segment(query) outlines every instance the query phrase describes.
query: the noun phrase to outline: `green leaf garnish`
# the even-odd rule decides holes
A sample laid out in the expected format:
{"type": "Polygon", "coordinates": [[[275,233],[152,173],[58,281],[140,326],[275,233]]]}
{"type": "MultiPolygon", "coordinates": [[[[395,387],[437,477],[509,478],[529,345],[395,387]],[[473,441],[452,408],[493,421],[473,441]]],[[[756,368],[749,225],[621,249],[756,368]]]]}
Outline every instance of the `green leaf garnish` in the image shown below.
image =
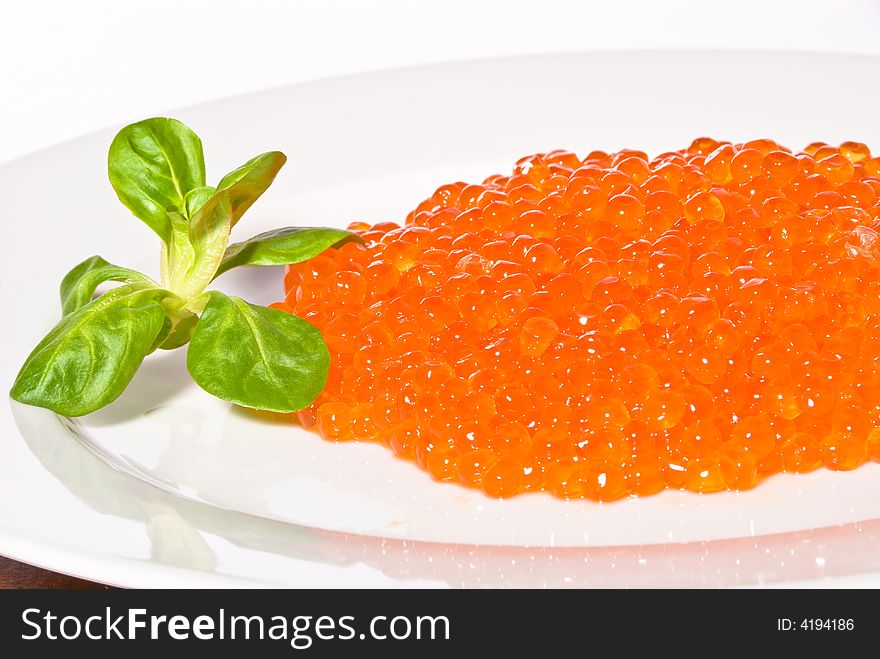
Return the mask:
{"type": "Polygon", "coordinates": [[[187,218],[192,218],[216,192],[215,188],[211,186],[203,186],[190,190],[187,194],[184,200],[185,209],[187,218]]]}
{"type": "Polygon", "coordinates": [[[187,344],[190,340],[199,321],[199,316],[193,313],[184,310],[177,318],[170,316],[166,317],[167,329],[161,335],[162,341],[154,344],[156,348],[166,350],[172,350],[187,344]]]}
{"type": "Polygon", "coordinates": [[[324,387],[330,362],[330,356],[319,331],[304,320],[282,311],[250,304],[239,298],[212,291],[188,348],[187,366],[194,380],[205,390],[220,398],[251,408],[279,412],[301,409],[310,403],[324,387]]]}
{"type": "Polygon", "coordinates": [[[330,355],[318,330],[302,319],[278,310],[252,305],[240,299],[204,289],[219,274],[239,265],[276,265],[304,261],[329,248],[359,237],[348,231],[329,228],[287,228],[271,231],[229,246],[229,233],[242,216],[269,187],[287,159],[280,151],[261,154],[223,177],[216,187],[206,185],[202,142],[189,128],[174,119],[154,118],[121,129],[111,144],[108,160],[109,179],[121,201],[162,239],[160,284],[143,274],[93,256],[74,267],[61,282],[62,319],[37,346],[22,366],[10,393],[15,400],[74,417],[90,413],[115,400],[127,386],[146,355],[157,349],[174,349],[189,343],[186,363],[195,381],[210,393],[235,404],[278,412],[295,412],[311,403],[326,383],[330,355]],[[98,287],[108,281],[123,284],[92,300],[98,287]]]}
{"type": "Polygon", "coordinates": [[[115,400],[129,383],[162,327],[165,314],[162,299],[170,295],[167,291],[145,284],[129,284],[106,293],[96,300],[65,316],[33,350],[18,375],[10,393],[14,399],[24,403],[46,407],[60,414],[78,416],[90,413],[115,400]]]}
{"type": "Polygon", "coordinates": [[[218,191],[229,190],[228,198],[231,209],[231,225],[235,226],[243,214],[265,191],[271,184],[287,159],[282,152],[267,152],[256,157],[223,177],[217,187],[218,191]]]}
{"type": "Polygon", "coordinates": [[[242,242],[233,244],[228,247],[217,271],[215,277],[235,267],[242,266],[268,266],[298,263],[313,258],[327,249],[351,241],[363,242],[359,235],[338,228],[287,227],[262,233],[242,242]]]}
{"type": "Polygon", "coordinates": [[[169,211],[186,214],[185,197],[190,191],[205,185],[205,168],[201,139],[187,127],[177,120],[165,118],[152,118],[130,125],[120,131],[111,143],[108,159],[109,178],[120,200],[138,218],[150,227],[164,242],[168,242],[170,231],[169,211]]]}
{"type": "Polygon", "coordinates": [[[256,157],[223,178],[212,196],[207,198],[192,215],[188,227],[188,242],[193,252],[185,258],[176,259],[178,266],[171,271],[168,282],[169,286],[186,297],[199,294],[215,276],[225,253],[231,229],[241,216],[267,189],[286,160],[285,156],[278,152],[270,152],[256,157]]]}
{"type": "Polygon", "coordinates": [[[141,273],[109,263],[101,257],[96,255],[87,259],[70,270],[61,282],[60,293],[62,308],[62,314],[66,315],[90,302],[98,286],[108,281],[127,283],[142,283],[155,285],[154,281],[141,273]]]}
{"type": "Polygon", "coordinates": [[[222,190],[215,193],[199,210],[188,223],[187,240],[192,252],[186,261],[179,261],[180,267],[172,269],[168,284],[176,290],[180,290],[185,297],[196,296],[211,281],[222,259],[231,232],[231,207],[228,190],[222,190]]]}

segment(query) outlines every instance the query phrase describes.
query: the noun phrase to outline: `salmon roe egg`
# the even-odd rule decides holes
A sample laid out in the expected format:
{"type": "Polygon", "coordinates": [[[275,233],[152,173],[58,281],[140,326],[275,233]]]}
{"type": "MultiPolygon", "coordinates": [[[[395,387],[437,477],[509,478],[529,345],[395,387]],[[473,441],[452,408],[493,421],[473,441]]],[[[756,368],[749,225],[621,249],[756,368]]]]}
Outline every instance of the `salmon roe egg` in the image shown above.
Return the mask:
{"type": "Polygon", "coordinates": [[[285,270],[285,299],[272,306],[302,317],[320,329],[332,356],[328,382],[317,399],[293,418],[330,441],[376,441],[439,480],[479,489],[494,499],[541,491],[560,497],[607,502],[674,488],[703,493],[753,488],[773,472],[802,473],[818,469],[849,470],[880,457],[880,162],[862,142],[812,143],[799,154],[765,138],[739,144],[699,137],[684,149],[650,159],[643,151],[593,152],[583,158],[558,150],[519,159],[511,176],[491,176],[479,184],[446,184],[416,207],[404,222],[351,223],[365,244],[348,243],[285,270]]]}

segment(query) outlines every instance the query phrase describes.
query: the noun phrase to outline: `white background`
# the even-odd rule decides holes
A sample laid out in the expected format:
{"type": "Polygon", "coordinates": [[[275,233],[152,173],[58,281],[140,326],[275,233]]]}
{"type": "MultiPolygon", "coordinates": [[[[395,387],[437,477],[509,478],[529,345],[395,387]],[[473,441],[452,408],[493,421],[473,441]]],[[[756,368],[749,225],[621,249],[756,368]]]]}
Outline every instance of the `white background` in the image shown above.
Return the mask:
{"type": "MultiPolygon", "coordinates": [[[[440,2],[389,0],[136,0],[0,0],[0,162],[96,129],[174,110],[178,107],[258,89],[338,74],[444,60],[537,52],[646,48],[743,48],[848,52],[880,54],[880,0],[739,0],[724,2],[692,0],[606,0],[602,2],[565,0],[444,0],[440,2]]],[[[808,93],[836,93],[819,87],[808,93]]]]}

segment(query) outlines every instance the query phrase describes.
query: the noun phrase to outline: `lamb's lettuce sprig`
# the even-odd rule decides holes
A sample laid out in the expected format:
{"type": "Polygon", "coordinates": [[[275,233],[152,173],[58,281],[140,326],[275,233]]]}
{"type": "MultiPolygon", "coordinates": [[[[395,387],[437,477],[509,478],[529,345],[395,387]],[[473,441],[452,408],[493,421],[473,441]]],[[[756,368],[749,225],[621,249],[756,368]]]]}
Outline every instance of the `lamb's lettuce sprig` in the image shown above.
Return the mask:
{"type": "Polygon", "coordinates": [[[289,264],[304,261],[341,242],[360,239],[354,233],[334,228],[287,227],[264,233],[229,246],[230,232],[248,208],[268,189],[286,160],[284,154],[272,151],[258,156],[223,177],[215,187],[207,185],[201,139],[181,122],[168,118],[152,118],[128,126],[119,132],[110,146],[108,164],[110,182],[124,205],[162,240],[160,281],[93,255],[70,270],[61,282],[62,319],[33,350],[18,374],[10,394],[16,400],[70,416],[82,416],[103,407],[120,396],[147,355],[157,349],[175,349],[188,343],[187,366],[194,380],[209,393],[242,406],[278,412],[298,411],[313,401],[325,384],[331,356],[318,330],[304,320],[279,310],[258,306],[206,287],[219,275],[234,267],[289,264]],[[122,284],[94,298],[98,287],[109,282],[122,284]]]}

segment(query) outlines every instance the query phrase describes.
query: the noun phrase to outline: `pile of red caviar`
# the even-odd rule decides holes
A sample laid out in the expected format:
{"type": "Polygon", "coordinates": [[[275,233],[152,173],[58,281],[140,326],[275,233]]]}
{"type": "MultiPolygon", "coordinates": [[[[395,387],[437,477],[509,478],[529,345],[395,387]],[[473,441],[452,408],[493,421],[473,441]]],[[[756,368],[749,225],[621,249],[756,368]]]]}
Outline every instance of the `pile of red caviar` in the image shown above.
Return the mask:
{"type": "Polygon", "coordinates": [[[312,406],[297,415],[302,425],[331,440],[378,441],[439,479],[481,488],[494,498],[530,491],[603,501],[676,487],[698,492],[748,489],[773,473],[853,468],[880,455],[880,161],[861,143],[813,144],[796,154],[766,138],[737,145],[700,137],[686,149],[649,158],[643,151],[594,152],[581,159],[571,152],[554,151],[521,159],[510,176],[492,176],[480,184],[445,184],[407,216],[405,225],[354,223],[366,245],[350,243],[287,270],[284,302],[273,305],[304,317],[322,331],[333,357],[328,385],[312,406]]]}

